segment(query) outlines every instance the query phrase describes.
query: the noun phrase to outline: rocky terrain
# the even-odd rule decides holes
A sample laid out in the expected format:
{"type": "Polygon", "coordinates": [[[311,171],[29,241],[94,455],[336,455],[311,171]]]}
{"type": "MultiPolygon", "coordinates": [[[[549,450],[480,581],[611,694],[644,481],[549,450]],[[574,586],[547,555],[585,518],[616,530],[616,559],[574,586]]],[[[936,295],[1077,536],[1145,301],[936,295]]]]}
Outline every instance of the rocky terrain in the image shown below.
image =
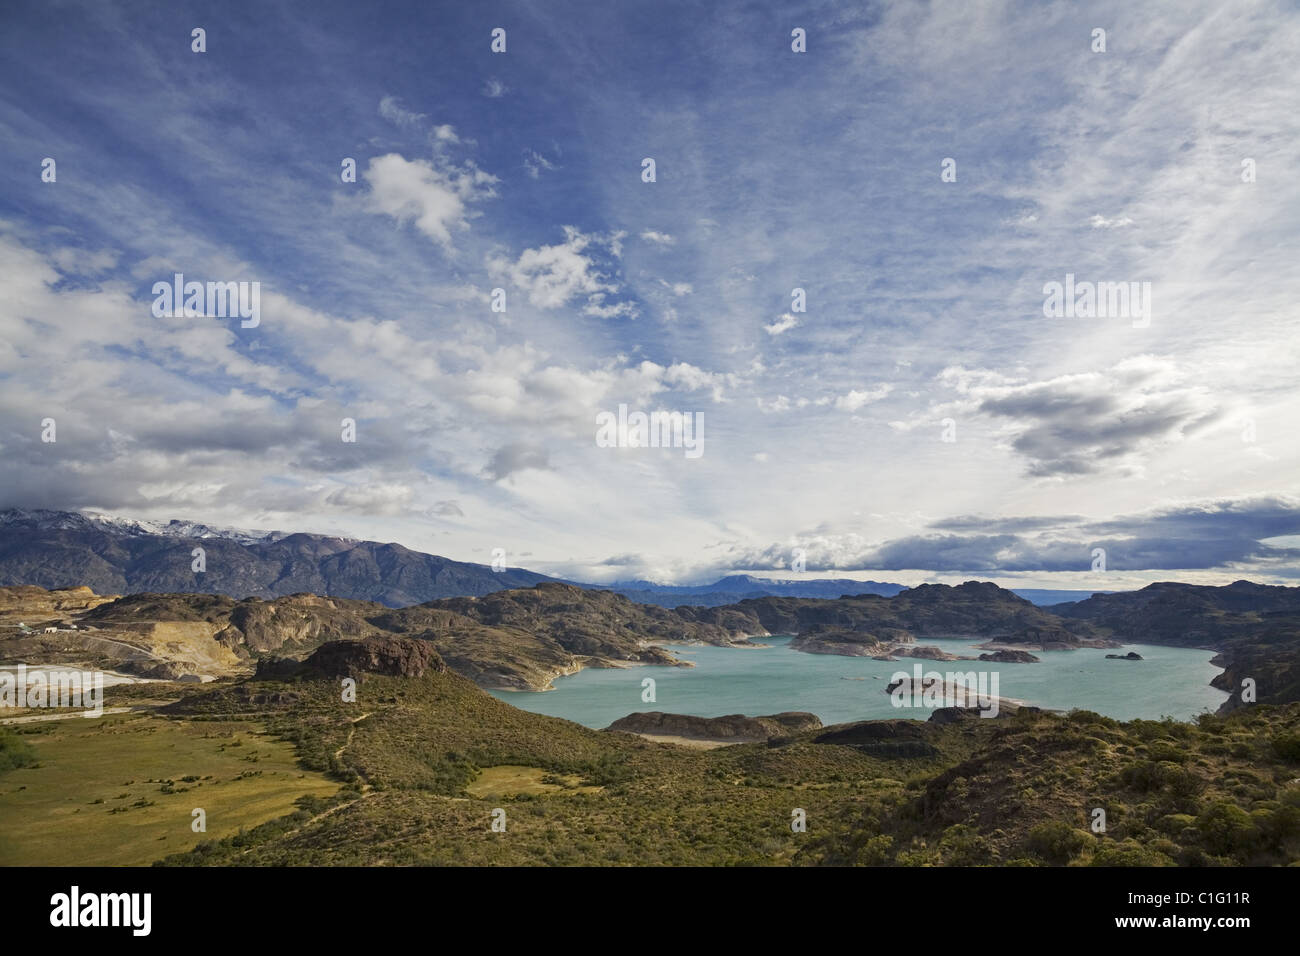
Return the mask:
{"type": "MultiPolygon", "coordinates": [[[[875,595],[844,596],[830,601],[790,598],[765,598],[745,601],[731,607],[708,609],[699,613],[720,612],[750,616],[768,633],[795,633],[792,648],[817,653],[836,653],[851,656],[917,656],[905,648],[927,638],[956,638],[1048,650],[1087,646],[1118,646],[1086,621],[1063,619],[992,583],[971,581],[958,586],[922,585],[888,598],[875,595]]],[[[679,608],[678,613],[688,613],[694,609],[679,608]]]]}
{"type": "Polygon", "coordinates": [[[377,603],[299,594],[268,600],[201,594],[134,594],[119,598],[99,598],[87,589],[51,593],[39,588],[0,588],[0,599],[14,623],[0,630],[0,660],[34,662],[77,661],[148,677],[170,679],[185,675],[211,678],[252,674],[257,660],[270,657],[303,658],[324,643],[398,635],[427,641],[451,667],[485,687],[544,691],[554,678],[589,666],[606,667],[648,664],[687,666],[652,641],[690,641],[724,645],[745,641],[745,633],[718,624],[690,621],[660,607],[637,605],[611,592],[589,591],[571,585],[547,583],[534,588],[497,592],[484,598],[455,598],[394,610],[377,603]],[[16,622],[24,617],[41,624],[58,623],[58,634],[19,630],[16,622]]]}
{"type": "Polygon", "coordinates": [[[980,654],[977,659],[981,661],[1000,663],[1029,663],[1040,662],[1040,658],[1025,651],[1004,649],[989,653],[980,654]]]}
{"type": "Polygon", "coordinates": [[[769,634],[794,634],[791,647],[808,652],[895,659],[907,657],[940,661],[967,659],[917,641],[950,637],[980,642],[989,651],[978,659],[1000,663],[1033,663],[1031,650],[1113,645],[1132,640],[1205,645],[1220,651],[1215,661],[1226,670],[1214,683],[1237,696],[1224,707],[1237,706],[1246,680],[1261,703],[1300,698],[1300,613],[1292,611],[1299,588],[1152,586],[1137,593],[1100,595],[1050,613],[993,584],[925,585],[893,596],[849,595],[834,599],[765,597],[720,607],[640,605],[615,593],[545,581],[533,587],[436,600],[394,609],[380,603],[300,593],[271,599],[190,593],[98,595],[86,587],[52,591],[30,586],[0,588],[0,659],[30,663],[79,662],[154,678],[209,678],[250,674],[259,660],[271,656],[301,659],[326,642],[391,635],[429,641],[450,668],[485,687],[545,691],[555,678],[588,667],[651,665],[690,666],[670,653],[675,642],[736,646],[769,634]],[[1186,622],[1186,630],[1163,628],[1147,636],[1141,622],[1162,612],[1186,622]]]}
{"type": "Polygon", "coordinates": [[[1218,648],[1226,642],[1254,633],[1262,633],[1272,622],[1300,616],[1300,588],[1261,585],[1242,580],[1226,586],[1207,586],[1168,582],[1154,583],[1136,591],[1097,594],[1082,601],[1053,605],[1048,610],[1066,621],[1086,621],[1116,640],[1182,646],[1218,648]]]}
{"type": "Polygon", "coordinates": [[[417,678],[431,670],[437,673],[446,673],[447,665],[427,641],[393,636],[373,636],[353,641],[334,641],[324,644],[309,656],[302,664],[302,673],[318,672],[328,677],[352,677],[361,681],[368,673],[398,677],[417,678]]]}

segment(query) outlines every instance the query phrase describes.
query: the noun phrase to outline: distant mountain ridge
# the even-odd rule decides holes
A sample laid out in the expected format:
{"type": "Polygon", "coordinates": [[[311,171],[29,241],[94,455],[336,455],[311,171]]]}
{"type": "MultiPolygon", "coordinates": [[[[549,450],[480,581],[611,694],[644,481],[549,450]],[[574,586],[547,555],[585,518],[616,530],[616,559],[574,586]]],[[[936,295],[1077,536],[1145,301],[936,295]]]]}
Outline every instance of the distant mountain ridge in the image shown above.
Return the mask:
{"type": "Polygon", "coordinates": [[[681,586],[639,581],[598,584],[563,579],[517,567],[498,572],[487,566],[414,551],[398,544],[311,533],[238,529],[185,520],[147,521],[99,513],[15,508],[0,510],[0,585],[34,585],[46,588],[87,586],[97,593],[201,593],[269,599],[303,592],[402,607],[445,598],[475,596],[550,581],[621,594],[634,602],[668,608],[684,605],[714,607],[767,596],[834,598],[865,593],[892,596],[906,589],[900,584],[845,579],[771,580],[744,574],[730,575],[710,584],[681,586]],[[194,547],[205,549],[205,572],[190,571],[194,547]]]}
{"type": "Polygon", "coordinates": [[[36,585],[47,589],[86,585],[99,594],[158,593],[224,594],[237,599],[247,597],[275,598],[303,592],[401,607],[441,598],[484,594],[558,579],[514,567],[498,572],[485,565],[461,562],[408,549],[400,545],[305,533],[253,532],[216,528],[193,522],[154,523],[72,512],[0,510],[0,585],[36,585]],[[206,570],[192,571],[192,550],[203,547],[206,570]]]}
{"type": "Polygon", "coordinates": [[[774,596],[813,598],[838,598],[845,595],[870,594],[894,596],[907,588],[902,585],[884,582],[847,579],[765,579],[746,574],[732,574],[709,584],[695,585],[667,585],[644,581],[617,582],[603,586],[635,602],[670,607],[683,605],[712,606],[734,604],[746,599],[774,596]]]}
{"type": "Polygon", "coordinates": [[[173,519],[167,522],[141,520],[94,512],[71,512],[41,509],[12,509],[0,510],[0,529],[15,528],[37,531],[104,531],[110,533],[130,535],[159,535],[190,538],[221,538],[246,543],[275,541],[289,536],[291,532],[277,531],[261,531],[211,526],[198,522],[173,519]]]}

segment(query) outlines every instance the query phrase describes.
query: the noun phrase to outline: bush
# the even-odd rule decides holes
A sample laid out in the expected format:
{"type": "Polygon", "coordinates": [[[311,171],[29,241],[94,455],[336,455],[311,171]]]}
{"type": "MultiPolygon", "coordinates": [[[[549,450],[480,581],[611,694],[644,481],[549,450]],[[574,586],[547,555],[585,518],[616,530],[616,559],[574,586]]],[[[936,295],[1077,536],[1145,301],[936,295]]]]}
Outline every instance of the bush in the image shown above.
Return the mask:
{"type": "Polygon", "coordinates": [[[1281,759],[1290,763],[1300,763],[1300,732],[1280,735],[1274,738],[1272,742],[1274,753],[1281,759]]]}
{"type": "Polygon", "coordinates": [[[891,860],[893,844],[893,838],[887,835],[877,835],[865,841],[857,853],[856,864],[866,866],[879,866],[888,864],[891,860]]]}
{"type": "Polygon", "coordinates": [[[1176,865],[1173,859],[1157,850],[1142,845],[1133,840],[1126,840],[1120,844],[1105,844],[1095,851],[1088,865],[1098,867],[1159,867],[1176,865]]]}
{"type": "Polygon", "coordinates": [[[0,729],[0,773],[19,768],[33,766],[37,763],[35,751],[24,741],[8,730],[0,729]]]}
{"type": "Polygon", "coordinates": [[[1270,848],[1282,850],[1287,841],[1300,836],[1300,809],[1290,806],[1272,810],[1256,810],[1252,815],[1252,819],[1264,840],[1270,848]]]}
{"type": "Polygon", "coordinates": [[[988,865],[994,861],[992,850],[987,841],[974,827],[958,824],[950,827],[945,831],[939,845],[946,865],[955,866],[975,866],[988,865]]]}
{"type": "Polygon", "coordinates": [[[1234,856],[1244,855],[1254,844],[1258,835],[1255,825],[1248,813],[1234,804],[1220,800],[1208,808],[1198,817],[1197,826],[1201,842],[1209,852],[1217,855],[1234,856]]]}
{"type": "Polygon", "coordinates": [[[1157,740],[1148,745],[1147,754],[1152,761],[1163,762],[1183,763],[1186,759],[1186,753],[1170,740],[1157,740]]]}
{"type": "Polygon", "coordinates": [[[1064,821],[1054,820],[1037,825],[1029,831],[1028,847],[1030,851],[1045,861],[1057,865],[1065,865],[1080,854],[1093,839],[1090,834],[1071,826],[1064,821]]]}

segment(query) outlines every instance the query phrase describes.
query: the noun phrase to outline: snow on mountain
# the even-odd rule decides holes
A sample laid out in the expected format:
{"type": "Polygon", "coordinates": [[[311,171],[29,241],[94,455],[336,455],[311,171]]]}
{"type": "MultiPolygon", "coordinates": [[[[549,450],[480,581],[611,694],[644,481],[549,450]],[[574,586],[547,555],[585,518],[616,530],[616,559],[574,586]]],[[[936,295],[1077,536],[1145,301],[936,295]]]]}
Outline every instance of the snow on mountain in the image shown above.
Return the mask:
{"type": "Polygon", "coordinates": [[[197,522],[173,519],[166,522],[134,519],[105,513],[89,512],[70,512],[41,509],[26,509],[13,508],[0,510],[0,527],[21,527],[36,530],[61,530],[84,531],[96,530],[112,534],[131,536],[151,534],[188,538],[221,538],[244,544],[274,542],[288,536],[290,532],[215,527],[197,522]]]}

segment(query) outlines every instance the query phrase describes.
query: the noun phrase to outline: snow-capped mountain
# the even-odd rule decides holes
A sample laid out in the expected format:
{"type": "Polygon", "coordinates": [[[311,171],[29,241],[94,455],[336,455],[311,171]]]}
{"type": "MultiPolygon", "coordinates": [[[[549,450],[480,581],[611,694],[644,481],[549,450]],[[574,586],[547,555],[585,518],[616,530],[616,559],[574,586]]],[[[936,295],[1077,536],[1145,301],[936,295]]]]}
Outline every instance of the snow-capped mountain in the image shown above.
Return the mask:
{"type": "Polygon", "coordinates": [[[288,536],[291,532],[253,530],[210,526],[199,522],[173,519],[166,522],[134,519],[111,514],[92,512],[72,512],[38,509],[11,509],[0,510],[0,527],[19,528],[36,531],[85,531],[96,530],[124,536],[157,535],[188,538],[219,538],[243,544],[275,542],[288,536]]]}

